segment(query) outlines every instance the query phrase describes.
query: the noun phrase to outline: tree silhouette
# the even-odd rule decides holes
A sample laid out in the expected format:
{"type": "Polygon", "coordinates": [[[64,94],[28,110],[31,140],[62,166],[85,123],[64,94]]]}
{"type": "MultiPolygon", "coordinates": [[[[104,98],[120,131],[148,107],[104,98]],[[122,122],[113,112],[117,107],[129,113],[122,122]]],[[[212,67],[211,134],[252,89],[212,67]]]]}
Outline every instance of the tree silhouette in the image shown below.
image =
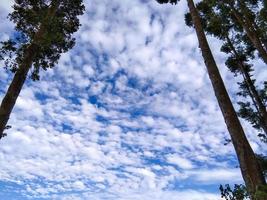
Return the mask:
{"type": "Polygon", "coordinates": [[[34,69],[30,77],[34,80],[38,80],[40,68],[45,70],[54,67],[60,57],[60,54],[67,51],[73,47],[75,43],[75,39],[71,35],[77,31],[80,25],[77,17],[83,13],[84,7],[82,4],[82,0],[51,0],[47,1],[43,0],[16,0],[13,7],[14,11],[9,15],[9,19],[15,23],[16,33],[19,37],[3,42],[0,51],[0,58],[5,61],[5,67],[11,70],[15,74],[2,101],[0,108],[0,139],[5,135],[4,130],[8,128],[7,123],[13,108],[29,72],[32,67],[34,69]]]}
{"type": "MultiPolygon", "coordinates": [[[[223,81],[221,77],[216,63],[207,41],[205,33],[203,27],[203,23],[196,8],[193,0],[187,0],[190,15],[192,20],[192,24],[196,32],[199,44],[209,77],[211,81],[215,95],[217,99],[219,106],[221,110],[235,149],[240,165],[241,170],[243,178],[251,196],[256,193],[257,189],[260,185],[266,185],[265,180],[258,162],[254,153],[247,139],[233,106],[225,87],[223,81]]],[[[170,3],[175,4],[179,1],[170,1],[155,0],[159,3],[170,3]]]]}

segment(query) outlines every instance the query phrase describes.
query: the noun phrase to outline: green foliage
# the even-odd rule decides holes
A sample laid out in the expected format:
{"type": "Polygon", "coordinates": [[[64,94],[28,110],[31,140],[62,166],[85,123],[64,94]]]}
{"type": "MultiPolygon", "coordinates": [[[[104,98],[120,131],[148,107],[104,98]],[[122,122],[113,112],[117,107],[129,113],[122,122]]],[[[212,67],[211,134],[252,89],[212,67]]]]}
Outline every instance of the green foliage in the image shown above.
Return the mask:
{"type": "MultiPolygon", "coordinates": [[[[242,184],[235,184],[233,190],[228,183],[224,186],[220,185],[219,189],[220,189],[221,194],[221,198],[223,198],[226,200],[244,200],[249,199],[249,195],[246,187],[242,184]]],[[[262,185],[258,187],[256,193],[253,195],[255,200],[262,200],[267,198],[267,185],[262,185]]],[[[263,171],[265,178],[267,177],[267,156],[261,155],[256,155],[258,161],[263,171]]]]}
{"type": "Polygon", "coordinates": [[[221,184],[219,188],[221,193],[221,198],[224,198],[226,200],[244,200],[249,198],[249,196],[247,190],[245,186],[241,184],[235,184],[233,189],[231,188],[229,184],[226,184],[224,188],[221,184]]]}
{"type": "Polygon", "coordinates": [[[75,40],[72,36],[73,33],[77,31],[80,25],[78,16],[82,14],[84,10],[84,6],[82,4],[82,0],[16,0],[13,7],[14,11],[8,16],[10,20],[14,22],[16,31],[15,35],[19,35],[17,37],[1,43],[0,58],[5,61],[5,67],[10,69],[14,73],[22,63],[25,50],[34,40],[38,31],[42,28],[42,36],[37,44],[39,49],[33,61],[33,70],[31,76],[33,80],[39,80],[39,71],[41,68],[45,70],[54,67],[60,57],[60,54],[67,51],[74,46],[75,40]],[[51,16],[49,14],[52,6],[56,7],[56,11],[55,15],[51,16]]]}
{"type": "Polygon", "coordinates": [[[179,0],[155,0],[159,3],[162,4],[169,3],[173,4],[177,4],[179,0]]]}
{"type": "Polygon", "coordinates": [[[267,198],[267,185],[263,185],[259,186],[259,187],[254,196],[255,200],[266,200],[267,198]]]}
{"type": "MultiPolygon", "coordinates": [[[[250,199],[247,189],[243,184],[235,184],[233,190],[228,183],[223,187],[221,184],[219,188],[221,193],[221,198],[225,199],[226,200],[245,200],[250,199]]],[[[253,199],[256,200],[265,200],[267,197],[267,185],[262,185],[258,187],[256,192],[253,196],[253,199]]]]}
{"type": "Polygon", "coordinates": [[[13,59],[14,55],[15,50],[16,52],[16,46],[15,48],[16,43],[14,41],[10,40],[9,40],[0,43],[2,47],[0,50],[0,60],[5,60],[5,68],[7,69],[8,65],[12,72],[15,72],[17,68],[17,66],[16,61],[15,63],[13,59]]]}
{"type": "MultiPolygon", "coordinates": [[[[258,135],[263,142],[267,143],[267,133],[265,132],[266,130],[263,131],[264,123],[261,118],[258,111],[255,109],[255,105],[254,105],[249,101],[248,101],[242,100],[244,101],[239,101],[238,103],[240,107],[238,113],[238,114],[240,117],[245,119],[251,123],[253,127],[259,131],[258,135]]],[[[260,98],[263,100],[263,103],[266,107],[267,99],[267,82],[264,82],[264,87],[261,89],[259,89],[257,90],[260,98]]],[[[239,83],[240,89],[240,91],[236,94],[240,96],[246,97],[250,95],[246,85],[246,83],[243,82],[239,83]]],[[[253,82],[255,81],[254,79],[253,82]]]]}
{"type": "Polygon", "coordinates": [[[263,173],[265,177],[266,179],[267,177],[267,156],[261,155],[256,155],[262,169],[263,173]]]}
{"type": "MultiPolygon", "coordinates": [[[[6,127],[5,125],[5,130],[7,130],[13,128],[9,125],[7,125],[6,127]]],[[[2,137],[6,137],[7,135],[8,134],[4,133],[3,132],[2,137]]]]}
{"type": "Polygon", "coordinates": [[[250,102],[238,102],[238,103],[240,106],[239,113],[238,111],[239,116],[251,122],[252,123],[254,128],[259,129],[260,129],[260,124],[258,118],[257,120],[258,116],[258,115],[253,109],[250,102]]]}
{"type": "Polygon", "coordinates": [[[267,28],[266,23],[266,16],[267,12],[263,2],[259,0],[245,0],[223,1],[208,0],[204,0],[198,4],[205,4],[209,8],[209,12],[207,12],[207,9],[203,9],[201,5],[198,6],[198,9],[200,9],[201,13],[205,15],[210,24],[216,25],[212,27],[213,31],[212,31],[215,36],[218,37],[218,33],[216,36],[216,30],[220,31],[218,27],[219,26],[225,31],[230,32],[234,35],[242,38],[242,46],[253,46],[247,36],[247,32],[244,29],[242,25],[240,20],[238,20],[237,15],[239,15],[241,19],[243,24],[245,24],[250,27],[250,31],[254,33],[258,37],[261,42],[266,42],[267,36],[266,32],[267,28]],[[221,19],[221,23],[216,24],[212,23],[213,18],[215,18],[218,17],[221,19]]]}

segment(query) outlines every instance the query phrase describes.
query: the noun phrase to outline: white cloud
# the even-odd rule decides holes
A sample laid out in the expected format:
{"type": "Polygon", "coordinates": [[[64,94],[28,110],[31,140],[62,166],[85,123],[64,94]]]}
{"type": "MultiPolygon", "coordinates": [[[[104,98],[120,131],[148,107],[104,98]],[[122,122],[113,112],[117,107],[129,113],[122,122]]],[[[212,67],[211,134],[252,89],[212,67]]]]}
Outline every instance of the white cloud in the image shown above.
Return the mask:
{"type": "Polygon", "coordinates": [[[235,184],[242,182],[241,174],[239,169],[220,168],[216,168],[218,169],[211,169],[201,170],[189,172],[190,174],[194,176],[196,180],[206,184],[211,183],[216,183],[221,182],[221,183],[225,182],[232,183],[237,183],[235,184]]]}
{"type": "Polygon", "coordinates": [[[187,159],[180,157],[178,156],[180,155],[171,155],[167,157],[167,161],[172,164],[174,164],[178,166],[183,169],[192,169],[193,167],[193,165],[191,161],[187,159]]]}

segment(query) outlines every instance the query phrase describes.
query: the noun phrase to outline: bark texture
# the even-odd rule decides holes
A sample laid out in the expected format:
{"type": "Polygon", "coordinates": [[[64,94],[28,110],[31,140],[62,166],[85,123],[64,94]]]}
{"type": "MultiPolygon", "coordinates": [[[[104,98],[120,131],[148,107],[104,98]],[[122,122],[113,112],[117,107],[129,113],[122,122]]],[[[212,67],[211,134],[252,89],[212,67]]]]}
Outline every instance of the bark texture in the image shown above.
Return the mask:
{"type": "Polygon", "coordinates": [[[194,0],[187,0],[189,9],[191,14],[194,26],[202,53],[208,73],[210,79],[220,108],[222,112],[225,122],[233,143],[240,165],[242,175],[250,194],[254,194],[257,190],[258,186],[266,184],[265,180],[258,162],[252,149],[246,137],[242,127],[233,106],[225,87],[217,66],[211,51],[204,32],[198,12],[193,1],[194,0]]]}

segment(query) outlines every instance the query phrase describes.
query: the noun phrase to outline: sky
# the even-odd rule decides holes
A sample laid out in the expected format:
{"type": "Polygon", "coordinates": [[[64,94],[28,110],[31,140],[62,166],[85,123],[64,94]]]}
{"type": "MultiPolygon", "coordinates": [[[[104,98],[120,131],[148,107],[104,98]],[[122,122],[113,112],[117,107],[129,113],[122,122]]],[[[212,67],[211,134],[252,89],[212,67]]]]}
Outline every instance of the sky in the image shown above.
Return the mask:
{"type": "MultiPolygon", "coordinates": [[[[153,0],[85,0],[86,12],[80,17],[81,27],[75,35],[76,45],[72,50],[62,55],[56,67],[40,73],[40,81],[34,82],[28,78],[18,99],[9,122],[12,127],[8,132],[8,136],[0,141],[0,200],[26,200],[30,199],[43,200],[152,200],[220,200],[219,184],[242,183],[242,179],[232,144],[224,145],[229,136],[215,98],[200,52],[194,30],[184,25],[184,13],[187,12],[186,2],[182,1],[176,6],[158,4],[153,0]]],[[[238,89],[237,80],[224,65],[225,55],[220,52],[220,41],[209,37],[209,41],[224,81],[236,108],[238,99],[234,94],[238,89]]],[[[14,34],[14,25],[5,18],[11,10],[12,1],[0,0],[0,40],[6,40],[14,34]]],[[[248,138],[255,152],[260,153],[266,152],[266,146],[259,141],[256,133],[247,122],[241,120],[248,138]]],[[[1,62],[0,71],[0,98],[1,100],[13,76],[10,72],[6,71],[1,62]]],[[[267,78],[262,61],[257,61],[254,74],[259,85],[267,78]]]]}

